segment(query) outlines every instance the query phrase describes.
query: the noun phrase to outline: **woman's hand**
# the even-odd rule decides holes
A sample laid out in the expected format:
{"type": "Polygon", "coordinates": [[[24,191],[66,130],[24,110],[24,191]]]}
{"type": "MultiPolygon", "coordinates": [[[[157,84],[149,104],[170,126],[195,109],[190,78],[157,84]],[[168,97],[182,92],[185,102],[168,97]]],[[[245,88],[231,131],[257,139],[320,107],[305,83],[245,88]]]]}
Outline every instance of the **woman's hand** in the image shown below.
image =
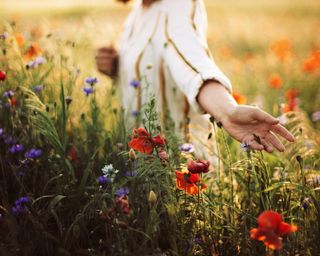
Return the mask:
{"type": "Polygon", "coordinates": [[[112,47],[103,47],[98,49],[97,54],[95,58],[97,67],[100,72],[112,78],[112,79],[116,77],[118,72],[118,61],[119,57],[117,51],[112,47]]]}
{"type": "Polygon", "coordinates": [[[260,108],[244,105],[238,105],[229,92],[219,83],[215,81],[207,81],[201,88],[197,98],[199,103],[205,111],[213,116],[217,120],[221,122],[225,130],[233,137],[241,143],[255,150],[265,150],[268,152],[272,152],[274,148],[282,152],[286,149],[277,136],[278,135],[291,142],[295,141],[293,135],[285,128],[279,124],[279,120],[267,113],[259,109],[260,108]]]}
{"type": "Polygon", "coordinates": [[[258,108],[245,105],[237,105],[234,109],[230,114],[225,116],[221,118],[221,122],[224,128],[231,136],[253,149],[258,150],[265,150],[271,153],[274,147],[282,153],[285,149],[285,148],[281,141],[278,139],[276,135],[280,136],[293,143],[294,139],[292,134],[288,131],[281,125],[280,125],[278,120],[267,113],[263,111],[258,108]]]}

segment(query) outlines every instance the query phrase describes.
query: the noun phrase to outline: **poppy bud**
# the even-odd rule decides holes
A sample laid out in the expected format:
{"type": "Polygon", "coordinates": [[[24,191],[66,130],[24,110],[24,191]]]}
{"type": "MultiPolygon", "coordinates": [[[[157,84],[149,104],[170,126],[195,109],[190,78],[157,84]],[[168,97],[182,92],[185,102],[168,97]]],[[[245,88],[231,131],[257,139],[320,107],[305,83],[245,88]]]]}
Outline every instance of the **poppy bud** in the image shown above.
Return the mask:
{"type": "Polygon", "coordinates": [[[5,72],[0,70],[0,81],[5,81],[6,79],[6,73],[5,72]]]}
{"type": "Polygon", "coordinates": [[[135,151],[132,149],[130,149],[129,153],[129,157],[131,161],[134,161],[136,158],[135,151]]]}
{"type": "Polygon", "coordinates": [[[161,149],[158,153],[159,158],[164,161],[168,161],[169,157],[165,150],[161,149]]]}
{"type": "Polygon", "coordinates": [[[189,158],[187,169],[192,173],[207,173],[209,170],[209,165],[210,165],[209,161],[205,160],[198,160],[194,161],[190,159],[189,158]]]}
{"type": "Polygon", "coordinates": [[[157,200],[157,196],[155,192],[152,190],[149,192],[148,200],[150,204],[155,204],[157,200]]]}

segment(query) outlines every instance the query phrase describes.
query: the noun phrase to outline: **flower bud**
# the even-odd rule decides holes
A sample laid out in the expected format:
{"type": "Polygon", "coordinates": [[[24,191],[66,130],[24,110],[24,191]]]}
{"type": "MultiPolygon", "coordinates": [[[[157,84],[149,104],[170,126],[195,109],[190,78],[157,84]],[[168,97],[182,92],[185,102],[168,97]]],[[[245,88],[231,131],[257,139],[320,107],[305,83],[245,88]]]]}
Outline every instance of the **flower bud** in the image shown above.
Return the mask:
{"type": "Polygon", "coordinates": [[[134,161],[136,159],[136,155],[134,150],[132,149],[130,149],[129,153],[129,157],[131,161],[134,161]]]}
{"type": "Polygon", "coordinates": [[[150,202],[148,203],[155,204],[157,200],[157,196],[155,192],[152,190],[149,192],[148,201],[150,202]]]}

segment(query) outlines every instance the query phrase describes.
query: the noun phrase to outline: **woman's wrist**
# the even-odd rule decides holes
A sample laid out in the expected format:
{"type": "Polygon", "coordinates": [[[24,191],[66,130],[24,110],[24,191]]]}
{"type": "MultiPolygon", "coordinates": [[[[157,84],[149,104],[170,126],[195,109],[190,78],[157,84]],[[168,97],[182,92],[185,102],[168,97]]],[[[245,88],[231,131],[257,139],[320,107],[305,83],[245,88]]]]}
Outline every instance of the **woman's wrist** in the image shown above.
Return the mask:
{"type": "Polygon", "coordinates": [[[199,92],[197,99],[200,105],[205,111],[211,115],[217,120],[223,123],[223,120],[229,117],[233,114],[236,109],[238,105],[232,96],[223,85],[221,85],[218,81],[212,80],[207,80],[202,86],[199,92]]]}

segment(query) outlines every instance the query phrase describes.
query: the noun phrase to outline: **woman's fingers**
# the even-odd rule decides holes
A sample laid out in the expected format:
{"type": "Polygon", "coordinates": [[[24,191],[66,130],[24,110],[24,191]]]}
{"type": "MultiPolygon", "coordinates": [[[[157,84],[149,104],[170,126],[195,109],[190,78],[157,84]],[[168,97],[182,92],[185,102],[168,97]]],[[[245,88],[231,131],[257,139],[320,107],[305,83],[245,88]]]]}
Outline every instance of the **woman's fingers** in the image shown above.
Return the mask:
{"type": "Polygon", "coordinates": [[[251,135],[246,136],[244,140],[241,142],[244,144],[250,146],[251,149],[256,150],[263,150],[264,148],[264,146],[256,140],[255,136],[253,134],[249,134],[251,135]]]}
{"type": "Polygon", "coordinates": [[[269,144],[271,143],[268,143],[265,139],[261,139],[261,143],[264,147],[264,148],[268,153],[272,153],[273,151],[273,147],[269,144]]]}
{"type": "Polygon", "coordinates": [[[286,128],[279,124],[272,126],[270,130],[275,133],[281,136],[287,140],[291,142],[294,142],[295,138],[294,137],[286,128]]]}
{"type": "Polygon", "coordinates": [[[284,146],[276,136],[270,132],[268,132],[265,137],[265,138],[267,142],[268,143],[272,144],[275,148],[281,152],[282,152],[286,149],[285,148],[284,146]]]}
{"type": "Polygon", "coordinates": [[[250,115],[254,121],[258,121],[263,122],[270,124],[275,125],[279,123],[279,120],[271,115],[263,111],[258,108],[254,107],[253,109],[252,107],[252,111],[250,115]]]}

